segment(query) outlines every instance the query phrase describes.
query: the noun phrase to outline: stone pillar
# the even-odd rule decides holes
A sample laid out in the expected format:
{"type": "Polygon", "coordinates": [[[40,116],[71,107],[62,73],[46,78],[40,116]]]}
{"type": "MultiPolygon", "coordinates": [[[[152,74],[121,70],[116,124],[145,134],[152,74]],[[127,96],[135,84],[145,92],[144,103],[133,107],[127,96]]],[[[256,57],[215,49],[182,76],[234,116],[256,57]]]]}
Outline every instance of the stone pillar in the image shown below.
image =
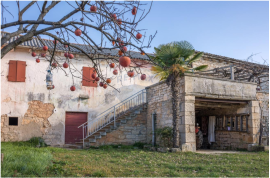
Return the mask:
{"type": "Polygon", "coordinates": [[[195,96],[184,96],[183,99],[180,104],[180,123],[179,127],[180,133],[180,138],[181,142],[180,145],[182,149],[182,151],[188,151],[195,152],[196,150],[196,143],[195,124],[195,96]]]}
{"type": "Polygon", "coordinates": [[[248,143],[259,143],[260,123],[260,112],[259,101],[250,101],[249,104],[249,111],[250,115],[248,119],[248,132],[249,134],[248,143]]]}

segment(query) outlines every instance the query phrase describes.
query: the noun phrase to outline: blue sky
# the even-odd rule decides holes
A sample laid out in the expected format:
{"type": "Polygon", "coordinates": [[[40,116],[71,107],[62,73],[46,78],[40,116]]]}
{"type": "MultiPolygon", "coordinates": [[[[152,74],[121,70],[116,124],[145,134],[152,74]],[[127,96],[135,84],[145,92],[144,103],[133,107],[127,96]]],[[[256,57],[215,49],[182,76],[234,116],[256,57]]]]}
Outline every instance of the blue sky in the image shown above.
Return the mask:
{"type": "MultiPolygon", "coordinates": [[[[146,50],[146,52],[154,52],[153,48],[159,45],[175,41],[187,40],[194,46],[196,50],[202,51],[238,59],[245,59],[253,53],[259,53],[253,59],[257,61],[262,62],[261,58],[269,60],[269,1],[257,2],[241,1],[235,2],[231,1],[215,2],[208,1],[204,2],[196,1],[191,2],[181,1],[169,1],[165,2],[159,1],[155,1],[153,5],[152,9],[148,16],[140,23],[139,28],[147,29],[147,35],[153,34],[157,30],[157,34],[151,45],[151,48],[146,50]]],[[[53,12],[44,18],[47,20],[52,20],[59,14],[65,14],[70,10],[62,6],[58,6],[53,12]]],[[[33,7],[30,13],[25,14],[24,19],[30,18],[35,19],[37,18],[33,15],[39,11],[37,7],[33,7]]],[[[4,6],[9,6],[9,10],[14,12],[16,15],[16,8],[10,9],[11,5],[15,5],[15,2],[5,2],[4,6]]],[[[7,22],[10,22],[16,19],[6,13],[7,22]]],[[[23,7],[26,2],[21,2],[21,7],[23,7]]],[[[13,27],[5,30],[6,31],[12,31],[13,27]]],[[[73,18],[78,18],[81,16],[77,16],[73,18]]],[[[93,33],[94,37],[97,34],[93,33]]]]}

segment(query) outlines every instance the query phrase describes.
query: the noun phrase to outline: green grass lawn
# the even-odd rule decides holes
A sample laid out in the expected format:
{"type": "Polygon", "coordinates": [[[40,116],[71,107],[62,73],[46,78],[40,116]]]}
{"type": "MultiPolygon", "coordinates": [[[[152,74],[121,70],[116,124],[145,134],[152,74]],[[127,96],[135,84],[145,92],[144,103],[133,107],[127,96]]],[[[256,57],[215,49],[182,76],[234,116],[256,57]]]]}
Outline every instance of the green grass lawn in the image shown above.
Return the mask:
{"type": "Polygon", "coordinates": [[[164,153],[154,152],[137,149],[129,149],[129,147],[115,148],[108,146],[97,149],[79,150],[68,150],[60,148],[45,147],[41,148],[35,148],[24,142],[17,143],[2,143],[1,151],[4,153],[4,160],[1,166],[1,175],[4,177],[16,176],[20,177],[25,176],[41,176],[56,177],[60,176],[79,177],[83,176],[94,177],[130,177],[134,176],[139,177],[160,177],[164,176],[169,177],[219,177],[223,176],[234,177],[269,177],[269,152],[257,152],[255,153],[243,152],[243,154],[231,154],[211,155],[192,153],[164,153]]]}

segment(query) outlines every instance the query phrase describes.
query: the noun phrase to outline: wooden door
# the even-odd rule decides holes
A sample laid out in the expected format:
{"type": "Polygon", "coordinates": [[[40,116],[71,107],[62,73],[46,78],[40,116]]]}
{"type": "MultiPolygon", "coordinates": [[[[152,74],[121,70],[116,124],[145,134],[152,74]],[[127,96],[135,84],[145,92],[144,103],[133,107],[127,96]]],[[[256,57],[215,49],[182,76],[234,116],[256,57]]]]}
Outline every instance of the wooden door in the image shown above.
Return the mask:
{"type": "Polygon", "coordinates": [[[87,113],[77,112],[66,112],[65,127],[65,144],[73,144],[76,142],[80,142],[80,141],[83,137],[82,128],[80,127],[79,129],[78,126],[79,126],[86,122],[87,122],[87,113]]]}

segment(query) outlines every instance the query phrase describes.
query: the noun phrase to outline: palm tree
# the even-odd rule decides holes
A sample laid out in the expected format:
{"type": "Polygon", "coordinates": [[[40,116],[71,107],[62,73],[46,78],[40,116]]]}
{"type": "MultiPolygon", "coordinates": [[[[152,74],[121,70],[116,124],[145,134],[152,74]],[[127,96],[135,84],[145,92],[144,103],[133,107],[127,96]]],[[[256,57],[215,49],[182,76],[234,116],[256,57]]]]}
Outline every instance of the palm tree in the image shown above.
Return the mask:
{"type": "Polygon", "coordinates": [[[166,83],[171,86],[172,98],[173,122],[173,148],[179,148],[179,128],[178,130],[179,116],[179,87],[177,82],[177,78],[183,76],[184,73],[190,73],[194,71],[198,71],[207,68],[207,65],[202,65],[198,67],[194,68],[191,67],[192,62],[197,60],[204,54],[201,52],[196,53],[193,47],[189,42],[185,41],[178,42],[174,42],[162,45],[155,49],[155,56],[151,58],[154,60],[157,65],[152,67],[153,73],[157,74],[156,77],[159,77],[161,81],[166,80],[166,83]]]}

